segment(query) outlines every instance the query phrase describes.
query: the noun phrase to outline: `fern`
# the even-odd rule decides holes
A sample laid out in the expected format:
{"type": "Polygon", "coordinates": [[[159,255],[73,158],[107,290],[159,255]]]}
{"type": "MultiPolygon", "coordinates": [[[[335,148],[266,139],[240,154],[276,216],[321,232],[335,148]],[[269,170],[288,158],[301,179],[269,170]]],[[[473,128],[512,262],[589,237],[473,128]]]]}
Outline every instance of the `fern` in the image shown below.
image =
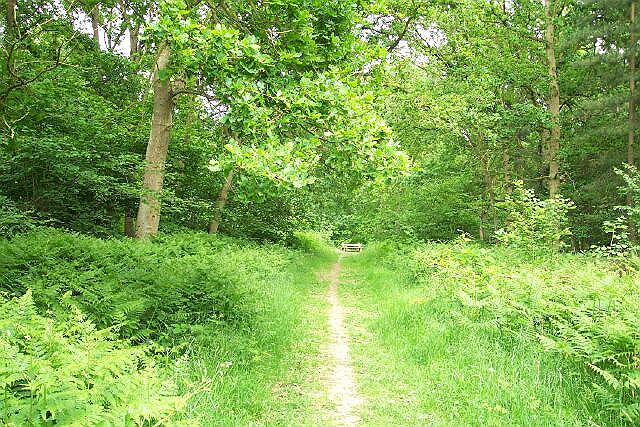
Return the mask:
{"type": "Polygon", "coordinates": [[[606,412],[631,424],[640,424],[639,404],[640,371],[640,274],[634,271],[622,276],[617,268],[598,258],[585,255],[555,254],[538,253],[534,256],[525,255],[510,248],[483,249],[468,242],[460,242],[452,245],[426,245],[418,248],[409,256],[415,278],[429,288],[435,285],[451,287],[451,295],[455,295],[468,322],[483,326],[493,324],[502,336],[528,336],[538,341],[544,349],[579,363],[593,373],[593,399],[606,412]]]}
{"type": "Polygon", "coordinates": [[[250,281],[252,275],[271,274],[285,261],[272,255],[263,263],[256,263],[249,250],[242,256],[250,259],[222,259],[220,254],[212,251],[219,243],[194,236],[181,242],[178,235],[172,245],[131,241],[106,241],[50,229],[42,229],[27,235],[19,236],[10,241],[0,239],[0,290],[16,297],[23,295],[27,288],[32,289],[34,302],[41,309],[61,310],[60,297],[67,291],[75,304],[101,329],[117,325],[120,337],[143,343],[149,339],[169,339],[175,324],[202,324],[212,320],[232,322],[251,320],[253,307],[244,303],[247,297],[238,284],[250,281]],[[251,260],[251,269],[244,267],[251,260]],[[264,266],[265,271],[260,271],[257,267],[264,266]]]}
{"type": "Polygon", "coordinates": [[[0,422],[10,426],[33,425],[120,425],[126,420],[135,425],[146,425],[173,418],[186,405],[186,397],[178,395],[174,384],[161,376],[152,359],[146,356],[143,348],[133,348],[114,338],[112,330],[99,330],[71,304],[65,303],[69,310],[66,315],[49,318],[38,315],[31,292],[27,291],[24,296],[1,302],[0,311],[0,392],[4,398],[0,400],[0,422]]]}

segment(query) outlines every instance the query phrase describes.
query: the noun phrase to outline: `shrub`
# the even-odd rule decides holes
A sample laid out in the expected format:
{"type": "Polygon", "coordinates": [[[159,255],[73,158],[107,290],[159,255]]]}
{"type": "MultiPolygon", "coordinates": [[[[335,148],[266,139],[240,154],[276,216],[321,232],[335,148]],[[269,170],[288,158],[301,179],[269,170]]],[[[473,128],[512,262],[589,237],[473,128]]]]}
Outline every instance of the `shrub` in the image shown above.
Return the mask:
{"type": "Polygon", "coordinates": [[[5,196],[0,195],[0,238],[4,237],[9,238],[15,235],[32,230],[40,223],[30,216],[30,212],[24,212],[18,208],[16,204],[5,196]]]}
{"type": "Polygon", "coordinates": [[[312,231],[297,231],[293,233],[292,243],[292,247],[302,250],[306,252],[324,256],[331,256],[336,252],[330,241],[329,233],[325,233],[312,231]]]}
{"type": "Polygon", "coordinates": [[[556,251],[564,245],[563,239],[571,234],[568,225],[568,211],[575,207],[570,200],[559,197],[546,200],[541,200],[536,197],[533,190],[524,188],[521,182],[517,182],[515,187],[513,195],[507,197],[506,201],[499,204],[502,208],[506,210],[508,215],[506,227],[496,232],[496,238],[506,245],[526,250],[547,251],[556,251]]]}
{"type": "Polygon", "coordinates": [[[622,177],[626,185],[619,189],[625,194],[630,194],[634,203],[634,206],[618,206],[617,208],[623,211],[626,215],[638,227],[640,227],[640,172],[635,166],[625,164],[622,169],[615,169],[616,174],[622,177]]]}
{"type": "Polygon", "coordinates": [[[0,389],[3,397],[0,401],[0,423],[10,426],[35,425],[157,425],[170,421],[184,406],[187,398],[176,394],[175,384],[162,378],[153,362],[141,348],[133,348],[116,339],[111,330],[98,330],[77,308],[65,302],[67,310],[54,317],[43,317],[38,314],[30,290],[21,297],[8,300],[0,299],[0,389]]]}
{"type": "Polygon", "coordinates": [[[637,203],[640,196],[640,174],[636,168],[625,164],[623,170],[615,169],[615,172],[623,178],[625,182],[625,186],[619,188],[623,194],[631,194],[634,205],[615,206],[614,209],[623,213],[623,214],[612,221],[604,221],[602,228],[609,238],[608,244],[603,246],[592,245],[591,248],[596,255],[606,257],[610,259],[623,270],[638,269],[637,260],[638,248],[631,239],[630,232],[630,226],[634,224],[637,229],[640,225],[640,208],[637,203]]]}

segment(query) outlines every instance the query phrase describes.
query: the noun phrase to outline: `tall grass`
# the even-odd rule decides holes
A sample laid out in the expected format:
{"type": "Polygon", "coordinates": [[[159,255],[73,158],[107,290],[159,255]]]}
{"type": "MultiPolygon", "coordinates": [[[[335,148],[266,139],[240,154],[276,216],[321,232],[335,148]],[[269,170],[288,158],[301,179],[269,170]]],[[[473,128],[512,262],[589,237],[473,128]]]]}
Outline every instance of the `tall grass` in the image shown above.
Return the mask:
{"type": "Polygon", "coordinates": [[[637,306],[630,304],[637,295],[637,277],[620,277],[603,263],[586,256],[562,256],[558,258],[533,258],[509,249],[479,247],[469,243],[409,246],[388,243],[371,245],[361,256],[348,258],[345,262],[353,283],[343,288],[343,298],[357,308],[352,318],[352,331],[363,343],[352,348],[360,367],[362,388],[371,392],[372,399],[364,414],[371,425],[585,425],[621,425],[635,422],[629,406],[635,404],[632,386],[624,392],[614,385],[637,372],[637,358],[617,355],[615,348],[637,353],[637,306]],[[607,370],[615,379],[613,384],[592,366],[607,370]],[[596,302],[600,304],[600,315],[593,311],[596,302]],[[626,360],[636,360],[635,368],[626,360]],[[356,327],[362,321],[364,329],[356,327]]]}
{"type": "MultiPolygon", "coordinates": [[[[316,402],[317,381],[315,374],[319,368],[324,324],[317,314],[324,312],[323,287],[319,285],[315,273],[336,258],[333,251],[300,251],[273,244],[259,245],[248,241],[190,233],[162,237],[149,242],[125,240],[104,240],[51,229],[42,229],[7,240],[0,240],[0,295],[10,299],[30,292],[35,302],[33,322],[46,323],[45,316],[58,320],[60,330],[78,328],[74,319],[62,315],[72,303],[99,328],[110,328],[101,334],[120,335],[117,344],[154,359],[163,378],[169,378],[176,387],[176,396],[191,397],[172,423],[182,419],[189,425],[316,424],[322,413],[316,402]]],[[[61,346],[51,352],[32,355],[43,366],[53,365],[63,373],[66,369],[57,360],[70,360],[61,346]]],[[[0,370],[0,382],[13,394],[15,373],[0,370]]],[[[64,425],[70,414],[60,412],[49,416],[48,421],[64,425]]],[[[15,406],[0,411],[0,422],[7,422],[3,414],[11,414],[15,406]]],[[[127,397],[113,388],[117,402],[127,397]]],[[[25,395],[16,395],[14,403],[22,401],[25,395]]],[[[148,392],[142,384],[136,392],[148,392]]]]}

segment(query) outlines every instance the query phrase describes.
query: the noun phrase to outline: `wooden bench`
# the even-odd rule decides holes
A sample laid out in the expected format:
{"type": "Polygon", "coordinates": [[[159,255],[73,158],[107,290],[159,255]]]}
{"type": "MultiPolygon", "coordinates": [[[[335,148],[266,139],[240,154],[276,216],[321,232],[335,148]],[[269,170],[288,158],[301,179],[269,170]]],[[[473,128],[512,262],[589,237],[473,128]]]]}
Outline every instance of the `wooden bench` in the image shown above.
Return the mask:
{"type": "Polygon", "coordinates": [[[341,246],[341,250],[344,252],[359,252],[363,249],[363,245],[359,243],[342,243],[341,246]]]}

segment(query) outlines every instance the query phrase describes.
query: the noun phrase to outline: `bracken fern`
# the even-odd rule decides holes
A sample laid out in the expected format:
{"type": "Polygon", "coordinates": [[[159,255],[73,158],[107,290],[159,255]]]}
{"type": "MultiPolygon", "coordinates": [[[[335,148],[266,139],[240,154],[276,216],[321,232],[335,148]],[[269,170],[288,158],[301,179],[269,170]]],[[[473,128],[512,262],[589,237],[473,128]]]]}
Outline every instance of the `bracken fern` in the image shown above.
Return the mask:
{"type": "Polygon", "coordinates": [[[30,290],[23,297],[0,301],[0,371],[0,422],[8,426],[39,425],[157,425],[177,422],[173,418],[186,405],[187,397],[177,395],[175,384],[162,376],[152,360],[141,347],[133,348],[115,338],[112,330],[99,330],[72,305],[64,302],[68,311],[47,318],[38,314],[30,290]]]}

